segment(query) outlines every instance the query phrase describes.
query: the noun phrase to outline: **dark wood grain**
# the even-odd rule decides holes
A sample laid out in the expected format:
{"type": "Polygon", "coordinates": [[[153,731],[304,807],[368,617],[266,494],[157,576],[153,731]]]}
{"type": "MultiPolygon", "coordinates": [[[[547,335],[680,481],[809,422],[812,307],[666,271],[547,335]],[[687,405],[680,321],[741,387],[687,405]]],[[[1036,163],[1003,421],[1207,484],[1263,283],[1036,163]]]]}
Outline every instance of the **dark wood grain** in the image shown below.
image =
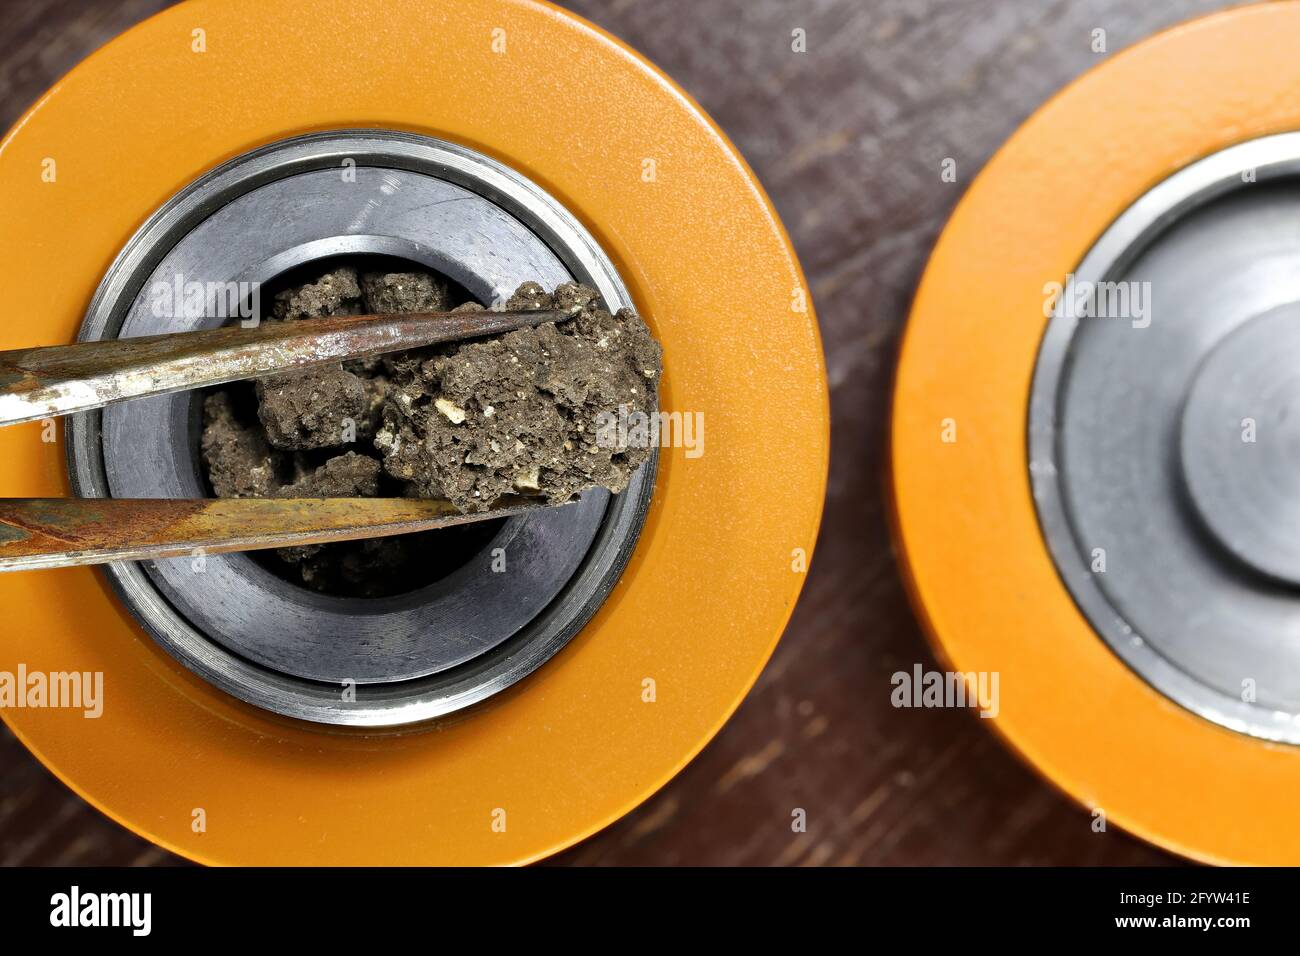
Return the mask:
{"type": "MultiPolygon", "coordinates": [[[[1163,864],[1173,859],[1114,830],[1093,834],[1089,817],[1010,755],[971,713],[938,710],[896,710],[889,703],[890,673],[932,659],[906,602],[887,535],[883,456],[891,365],[907,307],[931,245],[964,186],[992,152],[1041,101],[1103,57],[1090,50],[1091,30],[1105,28],[1111,53],[1169,24],[1223,5],[1212,0],[679,0],[657,2],[572,0],[567,5],[633,45],[665,69],[712,114],[756,169],[789,229],[811,283],[827,350],[833,413],[832,469],[825,522],[813,569],[789,630],[754,691],[717,739],[667,787],[636,812],[553,861],[562,864],[1163,864]],[[942,184],[936,170],[945,156],[957,159],[959,183],[942,184]],[[807,30],[808,53],[792,53],[789,36],[796,26],[807,30]],[[807,813],[807,833],[790,831],[795,808],[807,813]]],[[[94,812],[45,772],[8,733],[0,734],[0,864],[165,863],[175,861],[94,812]]],[[[61,73],[118,31],[167,4],[152,0],[106,4],[48,0],[7,8],[0,41],[0,127],[5,127],[61,73]]]]}

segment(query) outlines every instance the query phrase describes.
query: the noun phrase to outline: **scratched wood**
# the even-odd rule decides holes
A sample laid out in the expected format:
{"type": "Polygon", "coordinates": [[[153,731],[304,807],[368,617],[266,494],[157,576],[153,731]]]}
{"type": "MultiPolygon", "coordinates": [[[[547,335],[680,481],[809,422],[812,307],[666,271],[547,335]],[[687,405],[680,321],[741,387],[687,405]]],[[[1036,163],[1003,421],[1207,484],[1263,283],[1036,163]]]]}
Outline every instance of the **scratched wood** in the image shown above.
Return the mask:
{"type": "MultiPolygon", "coordinates": [[[[638,48],[667,71],[710,112],[755,167],[788,227],[810,280],[827,348],[834,428],[831,478],[823,533],[802,600],[774,658],[737,714],[705,752],[641,809],[553,861],[571,864],[1162,864],[1172,858],[1118,832],[1093,833],[1090,818],[1012,757],[971,713],[891,708],[889,675],[916,662],[934,666],[902,590],[889,542],[882,482],[890,369],[907,308],[930,247],[964,186],[992,152],[1040,102],[1102,57],[1089,49],[1093,29],[1106,29],[1110,54],[1164,26],[1223,5],[1212,0],[692,0],[569,0],[570,7],[638,48]],[[946,156],[958,160],[959,183],[941,184],[937,167],[946,156]],[[807,30],[807,54],[789,49],[794,28],[807,30]],[[806,811],[806,833],[791,832],[794,809],[806,811]]],[[[59,784],[7,732],[0,734],[0,864],[163,864],[176,860],[106,820],[59,784]]],[[[63,72],[114,34],[167,4],[158,0],[105,3],[45,0],[8,6],[0,35],[0,127],[6,127],[63,72]]]]}

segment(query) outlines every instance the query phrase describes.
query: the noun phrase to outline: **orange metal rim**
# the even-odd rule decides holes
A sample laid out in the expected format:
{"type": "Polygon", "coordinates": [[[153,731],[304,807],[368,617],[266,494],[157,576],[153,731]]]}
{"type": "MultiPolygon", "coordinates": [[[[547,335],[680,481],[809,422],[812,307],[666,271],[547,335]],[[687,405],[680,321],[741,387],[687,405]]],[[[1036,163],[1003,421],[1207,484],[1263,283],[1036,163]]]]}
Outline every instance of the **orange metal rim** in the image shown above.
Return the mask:
{"type": "Polygon", "coordinates": [[[909,319],[896,382],[892,426],[894,516],[914,601],[941,658],[956,670],[1000,672],[1001,712],[992,722],[1003,737],[1057,786],[1113,823],[1172,851],[1209,863],[1280,864],[1300,861],[1300,831],[1291,797],[1300,785],[1300,748],[1259,741],[1206,722],[1170,702],[1127,669],[1094,632],[1059,579],[1038,527],[1026,460],[1027,401],[1037,349],[1047,321],[1042,312],[1044,284],[1068,275],[1112,220],[1152,185],[1205,154],[1256,136],[1300,129],[1300,103],[1284,93],[1300,81],[1293,39],[1300,34],[1300,4],[1285,2],[1234,10],[1184,24],[1141,43],[1088,73],[1043,106],[999,151],[962,200],[932,254],[909,319]],[[940,441],[945,419],[956,421],[958,441],[940,441]]]}
{"type": "MultiPolygon", "coordinates": [[[[0,716],[54,773],[103,812],[161,845],[201,862],[253,864],[485,864],[529,862],[570,845],[615,820],[662,786],[716,733],[757,677],[787,622],[804,579],[792,554],[812,551],[822,507],[828,459],[828,406],[820,340],[812,311],[792,311],[793,292],[807,288],[788,239],[751,171],[709,119],[668,79],[616,40],[567,13],[531,0],[387,0],[381,3],[227,0],[185,3],[146,21],[97,52],[49,91],[0,143],[0,200],[8,227],[0,236],[0,274],[10,311],[0,330],[0,349],[71,341],[99,278],[130,235],[167,198],[211,167],[264,143],[315,130],[376,126],[425,133],[482,150],[535,180],[578,215],[606,249],[665,348],[664,408],[703,412],[708,432],[703,456],[665,448],[652,511],[627,573],[593,622],[541,671],[491,702],[432,728],[390,735],[344,733],[297,724],[248,708],[193,677],[152,644],[92,569],[0,576],[0,670],[103,672],[105,708],[97,720],[72,710],[8,708],[0,716]],[[655,681],[655,702],[642,699],[645,679],[655,681]],[[643,180],[645,159],[654,159],[655,181],[643,180]]],[[[68,493],[63,452],[33,425],[0,430],[0,495],[44,496],[68,493]]]]}

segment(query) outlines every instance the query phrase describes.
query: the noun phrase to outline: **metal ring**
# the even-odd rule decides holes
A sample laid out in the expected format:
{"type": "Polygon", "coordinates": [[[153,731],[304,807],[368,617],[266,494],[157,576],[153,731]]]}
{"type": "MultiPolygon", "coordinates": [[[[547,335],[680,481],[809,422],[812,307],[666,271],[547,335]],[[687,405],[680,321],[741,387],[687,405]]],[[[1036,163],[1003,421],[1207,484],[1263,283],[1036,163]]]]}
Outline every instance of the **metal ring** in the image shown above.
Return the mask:
{"type": "MultiPolygon", "coordinates": [[[[531,672],[567,642],[602,603],[630,556],[652,494],[654,461],[640,471],[623,494],[591,493],[575,506],[510,521],[470,564],[429,588],[381,601],[325,597],[282,583],[244,555],[208,556],[204,575],[186,574],[186,561],[110,565],[108,578],[151,635],[183,664],[242,700],[288,716],[326,723],[383,726],[427,720],[483,700],[531,672]],[[513,540],[524,556],[507,575],[482,575],[490,549],[513,540]],[[233,592],[264,597],[252,611],[227,598],[233,592]]],[[[351,130],[299,137],[256,150],[211,171],[164,205],[128,243],[101,283],[82,326],[81,339],[149,333],[144,294],[154,273],[209,267],[184,254],[184,244],[205,229],[216,234],[208,249],[225,248],[259,208],[278,209],[286,202],[304,204],[350,160],[360,178],[374,178],[392,208],[340,222],[337,208],[317,228],[293,233],[243,256],[229,255],[215,269],[222,279],[260,282],[305,261],[344,253],[369,252],[404,256],[445,272],[483,300],[511,291],[523,274],[555,283],[571,276],[595,286],[613,309],[631,302],[610,261],[576,220],[539,187],[486,156],[433,138],[383,131],[351,130]],[[438,203],[491,220],[493,230],[428,218],[438,203]],[[384,216],[405,221],[405,231],[386,227],[384,216]]],[[[201,495],[192,448],[192,399],[173,395],[74,418],[67,429],[73,491],[83,496],[201,495]],[[112,448],[135,448],[152,434],[169,436],[170,458],[161,467],[138,468],[112,448]]]]}
{"type": "MultiPolygon", "coordinates": [[[[1145,397],[1156,390],[1168,400],[1168,414],[1180,418],[1189,381],[1168,382],[1173,364],[1194,368],[1229,332],[1287,302],[1287,291],[1273,286],[1252,299],[1234,295],[1234,306],[1214,310],[1199,302],[1206,321],[1159,327],[1161,312],[1153,311],[1154,329],[1107,326],[1112,356],[1123,335],[1177,335],[1186,356],[1170,356],[1152,388],[1127,394],[1142,407],[1127,429],[1098,420],[1106,413],[1096,407],[1105,391],[1094,374],[1080,389],[1078,402],[1066,405],[1072,378],[1083,374],[1078,350],[1080,319],[1063,295],[1044,333],[1035,368],[1029,408],[1028,449],[1033,494],[1044,537],[1065,584],[1095,630],[1120,658],[1157,690],[1192,712],[1232,730],[1271,740],[1300,743],[1300,707],[1284,702],[1295,695],[1282,688],[1268,700],[1266,684],[1286,679],[1278,669],[1260,665],[1237,672],[1233,657],[1242,648],[1223,645],[1240,634],[1215,631],[1213,640],[1203,639],[1196,626],[1157,604],[1206,608],[1220,601],[1241,606],[1243,623],[1260,611],[1262,631],[1278,613],[1294,613],[1295,595],[1273,581],[1254,580],[1224,560],[1194,526],[1182,482],[1164,481],[1176,471],[1180,457],[1162,446],[1177,433],[1166,435],[1145,397]],[[1137,592],[1117,596],[1116,568],[1100,575],[1088,560],[1098,540],[1087,536],[1081,494],[1121,496],[1121,490],[1100,488],[1108,461],[1122,457],[1130,464],[1114,473],[1131,473],[1147,455],[1164,463],[1152,468],[1146,527],[1178,523],[1176,534],[1186,547],[1151,550],[1143,556],[1146,603],[1137,592]],[[1097,415],[1092,431],[1109,430],[1116,442],[1142,434],[1122,455],[1065,455],[1071,422],[1097,415]],[[1224,690],[1244,677],[1259,683],[1260,700],[1246,700],[1224,690]]],[[[1256,189],[1300,174],[1300,133],[1264,137],[1227,148],[1183,168],[1140,197],[1104,232],[1077,267],[1072,280],[1080,290],[1113,281],[1133,281],[1161,266],[1144,259],[1183,224],[1242,189],[1256,189]]],[[[1115,523],[1125,524],[1115,501],[1092,508],[1093,515],[1109,510],[1115,523]]],[[[1115,368],[1096,350],[1088,369],[1115,368]]],[[[1115,322],[1114,316],[1084,322],[1115,322]]],[[[1260,646],[1257,661],[1269,650],[1260,646]]]]}

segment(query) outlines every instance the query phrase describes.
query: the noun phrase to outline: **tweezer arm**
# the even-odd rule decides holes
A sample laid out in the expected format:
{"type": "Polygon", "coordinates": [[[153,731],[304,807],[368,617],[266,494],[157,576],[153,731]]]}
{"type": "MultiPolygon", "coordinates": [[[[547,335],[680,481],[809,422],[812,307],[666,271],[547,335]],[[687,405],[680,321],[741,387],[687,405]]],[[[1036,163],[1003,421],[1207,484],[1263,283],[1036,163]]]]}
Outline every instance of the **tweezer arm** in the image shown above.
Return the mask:
{"type": "Polygon", "coordinates": [[[189,499],[38,498],[0,499],[0,572],[65,567],[123,560],[143,560],[310,544],[393,535],[515,515],[546,506],[546,500],[512,496],[488,511],[464,514],[446,500],[397,498],[189,499]]]}
{"type": "Polygon", "coordinates": [[[253,328],[237,327],[6,351],[0,351],[0,426],[64,415],[130,399],[288,372],[319,364],[495,334],[569,318],[569,312],[554,310],[504,312],[491,311],[331,317],[301,321],[265,322],[253,328]]]}

